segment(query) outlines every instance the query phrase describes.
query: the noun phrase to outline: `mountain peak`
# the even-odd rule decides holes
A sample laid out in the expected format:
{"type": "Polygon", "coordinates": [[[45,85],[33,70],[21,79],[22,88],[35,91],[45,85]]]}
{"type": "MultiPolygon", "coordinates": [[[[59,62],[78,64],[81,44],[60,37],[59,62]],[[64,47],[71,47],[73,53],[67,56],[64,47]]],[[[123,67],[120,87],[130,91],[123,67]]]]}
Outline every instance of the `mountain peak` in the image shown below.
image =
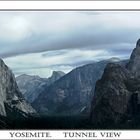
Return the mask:
{"type": "Polygon", "coordinates": [[[23,74],[18,76],[17,75],[16,80],[21,80],[19,79],[24,80],[28,80],[41,79],[38,75],[33,75],[23,74]]]}
{"type": "Polygon", "coordinates": [[[4,63],[4,62],[0,57],[0,63],[4,63]]]}
{"type": "Polygon", "coordinates": [[[117,57],[113,57],[109,59],[108,60],[112,62],[117,62],[121,61],[121,59],[117,57]]]}
{"type": "Polygon", "coordinates": [[[52,83],[60,78],[65,75],[65,73],[61,71],[53,71],[51,77],[48,78],[50,82],[51,83],[52,83]]]}
{"type": "Polygon", "coordinates": [[[61,71],[53,71],[52,74],[52,76],[58,75],[62,76],[66,74],[65,73],[61,71]]]}
{"type": "Polygon", "coordinates": [[[9,68],[8,67],[0,57],[0,67],[3,68],[1,67],[5,68],[9,68]]]}
{"type": "Polygon", "coordinates": [[[140,47],[140,39],[138,39],[136,45],[136,47],[140,47]]]}
{"type": "Polygon", "coordinates": [[[61,77],[65,75],[65,73],[61,71],[53,71],[52,74],[48,79],[48,85],[49,85],[61,78],[61,77]]]}
{"type": "Polygon", "coordinates": [[[130,57],[130,59],[126,67],[127,67],[128,71],[129,70],[137,76],[140,76],[140,39],[139,39],[136,44],[136,47],[133,51],[130,57]]]}

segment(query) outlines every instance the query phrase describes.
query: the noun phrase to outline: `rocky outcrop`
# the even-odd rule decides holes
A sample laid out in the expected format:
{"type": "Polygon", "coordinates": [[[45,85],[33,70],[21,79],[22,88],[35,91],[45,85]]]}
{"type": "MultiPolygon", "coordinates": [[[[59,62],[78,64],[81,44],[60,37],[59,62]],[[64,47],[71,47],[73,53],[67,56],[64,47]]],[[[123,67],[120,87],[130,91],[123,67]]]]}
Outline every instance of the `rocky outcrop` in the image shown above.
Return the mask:
{"type": "Polygon", "coordinates": [[[26,100],[31,103],[38,97],[41,92],[43,92],[44,88],[47,86],[48,86],[66,74],[60,71],[53,71],[52,76],[48,78],[42,78],[38,76],[33,76],[24,74],[17,77],[16,78],[17,83],[20,90],[26,100]]]}
{"type": "Polygon", "coordinates": [[[127,65],[127,69],[131,71],[131,72],[135,74],[135,76],[138,76],[136,77],[140,76],[140,39],[139,39],[136,44],[136,48],[134,49],[131,55],[129,63],[127,65]]]}
{"type": "Polygon", "coordinates": [[[52,75],[50,75],[52,76],[48,78],[48,85],[52,84],[53,83],[59,79],[63,76],[65,75],[65,73],[61,71],[53,71],[52,75]]]}
{"type": "Polygon", "coordinates": [[[118,125],[124,124],[128,124],[130,122],[136,122],[135,118],[137,118],[140,114],[140,80],[139,76],[140,68],[140,40],[138,40],[136,47],[134,50],[126,67],[118,64],[115,64],[111,63],[107,65],[105,69],[101,79],[97,81],[95,89],[91,107],[91,112],[90,116],[93,123],[97,125],[103,125],[107,124],[108,128],[109,127],[113,124],[118,125]]]}
{"type": "Polygon", "coordinates": [[[0,91],[0,115],[11,119],[11,115],[13,118],[13,119],[17,119],[15,115],[17,112],[18,114],[18,116],[23,117],[23,114],[26,114],[27,118],[29,116],[35,115],[36,113],[36,112],[31,106],[31,105],[26,102],[22,96],[21,92],[20,92],[16,83],[15,77],[14,76],[11,70],[4,64],[3,60],[0,59],[0,91]],[[14,114],[12,113],[14,110],[14,114]]]}

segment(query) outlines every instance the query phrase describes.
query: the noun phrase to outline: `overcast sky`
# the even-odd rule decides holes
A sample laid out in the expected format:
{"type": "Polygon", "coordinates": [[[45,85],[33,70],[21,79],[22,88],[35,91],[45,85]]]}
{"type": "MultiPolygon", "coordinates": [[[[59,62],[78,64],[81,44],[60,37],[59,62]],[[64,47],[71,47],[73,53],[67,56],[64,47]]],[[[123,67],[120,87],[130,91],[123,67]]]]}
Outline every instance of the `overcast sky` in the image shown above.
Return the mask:
{"type": "Polygon", "coordinates": [[[93,11],[87,12],[58,11],[52,12],[47,11],[45,12],[0,12],[0,57],[4,59],[5,63],[12,69],[16,76],[22,74],[40,75],[42,77],[49,77],[53,70],[59,70],[67,72],[78,66],[94,61],[98,61],[103,59],[107,59],[113,57],[118,57],[122,59],[129,57],[132,50],[135,46],[137,39],[140,38],[140,12],[97,12],[93,11]]]}

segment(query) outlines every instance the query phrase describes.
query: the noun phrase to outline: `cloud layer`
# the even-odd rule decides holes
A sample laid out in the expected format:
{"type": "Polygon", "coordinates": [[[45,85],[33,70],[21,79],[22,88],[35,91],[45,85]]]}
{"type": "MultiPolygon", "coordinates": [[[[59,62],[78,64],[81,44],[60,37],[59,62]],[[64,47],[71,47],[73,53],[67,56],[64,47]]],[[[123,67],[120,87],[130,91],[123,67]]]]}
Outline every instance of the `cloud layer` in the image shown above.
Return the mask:
{"type": "Polygon", "coordinates": [[[135,42],[140,36],[140,12],[98,12],[92,11],[88,12],[56,11],[48,11],[44,12],[0,12],[0,18],[3,20],[0,20],[0,55],[5,61],[14,71],[16,75],[24,73],[31,74],[37,74],[41,76],[49,76],[52,70],[62,70],[67,72],[74,68],[74,67],[94,61],[104,59],[111,57],[119,57],[124,58],[129,57],[130,53],[135,46],[135,42]]]}

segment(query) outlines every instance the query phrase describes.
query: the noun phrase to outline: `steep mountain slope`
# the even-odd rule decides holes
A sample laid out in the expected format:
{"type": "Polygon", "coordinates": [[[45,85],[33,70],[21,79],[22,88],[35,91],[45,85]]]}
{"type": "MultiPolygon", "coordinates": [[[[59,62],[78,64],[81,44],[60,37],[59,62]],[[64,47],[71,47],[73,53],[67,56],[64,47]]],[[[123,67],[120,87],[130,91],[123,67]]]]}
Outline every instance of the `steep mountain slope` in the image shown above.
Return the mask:
{"type": "Polygon", "coordinates": [[[14,76],[10,69],[4,64],[3,60],[0,59],[0,92],[0,115],[12,119],[17,119],[16,117],[18,116],[19,118],[31,116],[36,114],[36,111],[26,102],[22,96],[21,92],[20,92],[16,83],[15,77],[14,76]]]}
{"type": "Polygon", "coordinates": [[[38,76],[33,76],[24,74],[17,77],[16,78],[17,83],[20,90],[23,95],[28,102],[32,103],[44,89],[44,87],[48,86],[49,85],[60,78],[61,77],[65,74],[66,73],[64,73],[60,71],[55,71],[53,72],[51,77],[47,79],[48,78],[41,78],[38,76]]]}
{"type": "Polygon", "coordinates": [[[129,63],[127,65],[127,69],[132,72],[135,76],[140,76],[140,38],[137,42],[136,47],[133,51],[131,55],[129,63]]]}
{"type": "Polygon", "coordinates": [[[43,89],[43,86],[46,85],[47,81],[48,83],[48,79],[46,78],[41,78],[38,76],[32,76],[24,74],[22,75],[21,75],[17,77],[16,78],[17,84],[21,92],[26,100],[31,103],[32,102],[35,100],[43,89]]]}
{"type": "Polygon", "coordinates": [[[106,60],[108,61],[103,61],[86,65],[77,68],[73,70],[55,82],[45,89],[33,103],[33,105],[38,112],[43,115],[76,115],[82,113],[83,115],[86,114],[86,116],[88,111],[92,95],[91,94],[91,89],[95,87],[92,86],[95,85],[96,81],[100,78],[107,63],[108,63],[113,60],[106,60]]]}
{"type": "Polygon", "coordinates": [[[116,64],[111,63],[107,65],[104,71],[103,75],[101,79],[97,81],[91,107],[91,119],[93,123],[99,126],[102,126],[111,127],[111,125],[122,126],[130,125],[130,123],[134,125],[136,121],[140,119],[140,76],[139,78],[140,70],[140,58],[140,40],[138,40],[136,47],[134,50],[126,67],[116,64]]]}

